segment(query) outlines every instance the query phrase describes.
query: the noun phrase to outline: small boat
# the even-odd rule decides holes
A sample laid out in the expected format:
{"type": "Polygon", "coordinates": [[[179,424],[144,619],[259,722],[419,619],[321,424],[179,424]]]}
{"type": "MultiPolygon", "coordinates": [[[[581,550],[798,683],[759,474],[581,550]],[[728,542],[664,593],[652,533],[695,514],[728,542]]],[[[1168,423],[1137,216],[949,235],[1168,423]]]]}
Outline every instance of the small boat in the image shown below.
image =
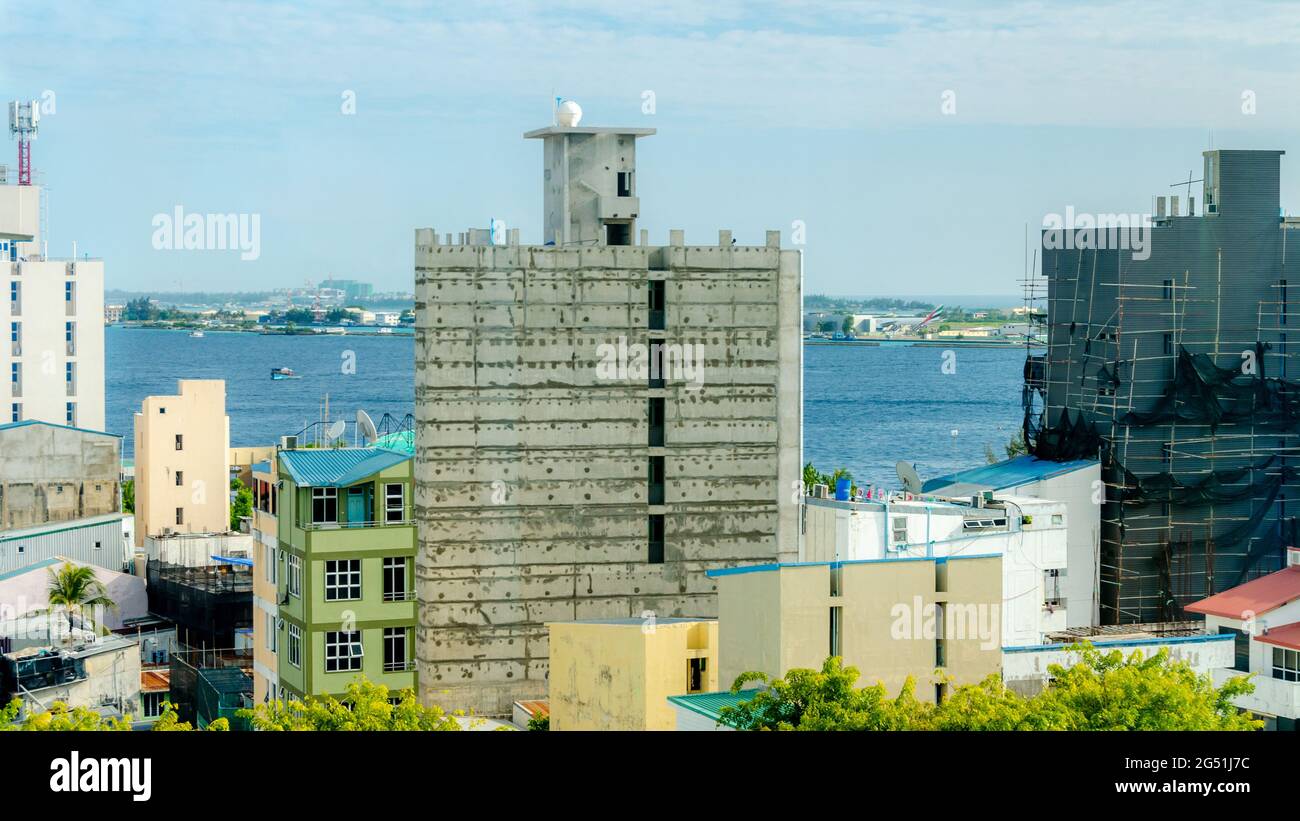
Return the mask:
{"type": "Polygon", "coordinates": [[[379,334],[391,334],[393,329],[389,328],[381,328],[377,330],[379,334]]]}
{"type": "Polygon", "coordinates": [[[189,337],[194,338],[203,338],[204,334],[202,331],[197,330],[190,332],[189,337]]]}
{"type": "Polygon", "coordinates": [[[294,379],[301,378],[301,376],[295,373],[292,369],[285,367],[274,369],[271,370],[271,380],[294,379]]]}

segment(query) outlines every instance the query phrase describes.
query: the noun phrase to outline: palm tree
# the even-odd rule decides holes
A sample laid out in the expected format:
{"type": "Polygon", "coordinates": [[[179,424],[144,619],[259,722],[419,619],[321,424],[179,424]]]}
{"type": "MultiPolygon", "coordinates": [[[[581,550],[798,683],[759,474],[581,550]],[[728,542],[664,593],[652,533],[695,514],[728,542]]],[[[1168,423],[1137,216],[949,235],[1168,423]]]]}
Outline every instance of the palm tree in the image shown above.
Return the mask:
{"type": "Polygon", "coordinates": [[[65,609],[70,634],[73,628],[72,616],[74,612],[81,613],[85,607],[103,606],[118,610],[118,605],[107,594],[105,589],[95,576],[94,568],[89,566],[77,566],[70,563],[64,563],[57,573],[51,567],[48,594],[48,601],[52,609],[61,606],[65,609]]]}

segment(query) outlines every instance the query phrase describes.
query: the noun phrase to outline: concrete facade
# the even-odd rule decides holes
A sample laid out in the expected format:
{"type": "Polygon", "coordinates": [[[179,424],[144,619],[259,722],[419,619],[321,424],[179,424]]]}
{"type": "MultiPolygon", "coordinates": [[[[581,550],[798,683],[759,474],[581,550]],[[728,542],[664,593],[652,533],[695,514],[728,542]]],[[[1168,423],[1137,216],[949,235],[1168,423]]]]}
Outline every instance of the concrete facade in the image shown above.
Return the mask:
{"type": "Polygon", "coordinates": [[[669,619],[662,621],[644,619],[612,619],[548,624],[550,635],[549,709],[551,730],[670,730],[676,727],[676,717],[667,697],[694,692],[710,692],[718,689],[718,624],[715,620],[669,619]]]}
{"type": "Polygon", "coordinates": [[[934,702],[948,686],[977,683],[1001,668],[1000,608],[1002,603],[1001,556],[964,556],[944,559],[893,559],[876,561],[805,564],[724,570],[711,573],[719,583],[719,687],[730,688],[744,671],[759,671],[776,678],[795,668],[819,669],[832,654],[861,671],[858,687],[882,683],[891,697],[896,696],[909,676],[913,678],[919,701],[934,702]]]}
{"type": "Polygon", "coordinates": [[[42,190],[39,186],[16,186],[0,184],[0,234],[31,236],[31,241],[0,240],[0,370],[0,422],[36,420],[102,430],[105,422],[103,261],[88,258],[63,260],[46,258],[39,230],[42,190]]]}
{"type": "Polygon", "coordinates": [[[179,395],[145,397],[140,411],[134,415],[135,457],[135,546],[144,547],[146,538],[181,533],[191,534],[224,533],[230,530],[230,474],[229,419],[225,411],[225,383],[221,380],[179,380],[179,395]]]}
{"type": "Polygon", "coordinates": [[[0,424],[0,531],[119,513],[120,437],[96,431],[76,429],[45,422],[30,421],[21,423],[0,424]]]}
{"type": "MultiPolygon", "coordinates": [[[[725,230],[716,246],[687,246],[681,231],[672,231],[668,246],[606,244],[519,246],[512,231],[508,245],[444,244],[431,228],[416,231],[416,514],[418,519],[419,679],[424,701],[506,715],[514,702],[544,693],[548,662],[546,622],[627,617],[716,616],[715,590],[705,568],[795,558],[799,540],[797,498],[801,461],[801,254],[780,248],[779,233],[769,231],[765,246],[735,246],[725,230]],[[659,345],[669,362],[659,382],[646,372],[650,345],[659,345]]],[[[586,239],[600,211],[571,212],[586,239]]]]}

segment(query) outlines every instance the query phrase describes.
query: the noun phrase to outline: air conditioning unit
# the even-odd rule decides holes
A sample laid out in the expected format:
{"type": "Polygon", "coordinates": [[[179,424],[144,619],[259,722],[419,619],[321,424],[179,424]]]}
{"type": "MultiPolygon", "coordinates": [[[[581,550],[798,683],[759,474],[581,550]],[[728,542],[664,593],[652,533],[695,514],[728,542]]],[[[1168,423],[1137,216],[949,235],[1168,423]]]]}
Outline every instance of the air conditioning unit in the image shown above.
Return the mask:
{"type": "Polygon", "coordinates": [[[297,448],[297,436],[283,436],[281,439],[281,450],[292,450],[297,448]]]}

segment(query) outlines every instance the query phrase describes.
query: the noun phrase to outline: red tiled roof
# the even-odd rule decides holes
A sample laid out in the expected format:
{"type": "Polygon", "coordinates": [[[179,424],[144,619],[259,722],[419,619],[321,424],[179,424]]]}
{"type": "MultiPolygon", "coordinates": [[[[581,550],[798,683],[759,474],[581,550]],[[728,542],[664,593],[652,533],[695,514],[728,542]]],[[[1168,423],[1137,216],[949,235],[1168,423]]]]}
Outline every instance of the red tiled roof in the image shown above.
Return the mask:
{"type": "Polygon", "coordinates": [[[1300,565],[1293,565],[1209,597],[1185,607],[1187,611],[1235,619],[1245,619],[1248,613],[1263,614],[1289,602],[1300,598],[1300,565]]]}
{"type": "Polygon", "coordinates": [[[1255,639],[1260,642],[1293,649],[1300,650],[1300,623],[1292,623],[1269,629],[1266,634],[1256,634],[1255,639]]]}
{"type": "Polygon", "coordinates": [[[141,670],[141,692],[149,692],[166,691],[170,689],[170,670],[141,670]]]}

